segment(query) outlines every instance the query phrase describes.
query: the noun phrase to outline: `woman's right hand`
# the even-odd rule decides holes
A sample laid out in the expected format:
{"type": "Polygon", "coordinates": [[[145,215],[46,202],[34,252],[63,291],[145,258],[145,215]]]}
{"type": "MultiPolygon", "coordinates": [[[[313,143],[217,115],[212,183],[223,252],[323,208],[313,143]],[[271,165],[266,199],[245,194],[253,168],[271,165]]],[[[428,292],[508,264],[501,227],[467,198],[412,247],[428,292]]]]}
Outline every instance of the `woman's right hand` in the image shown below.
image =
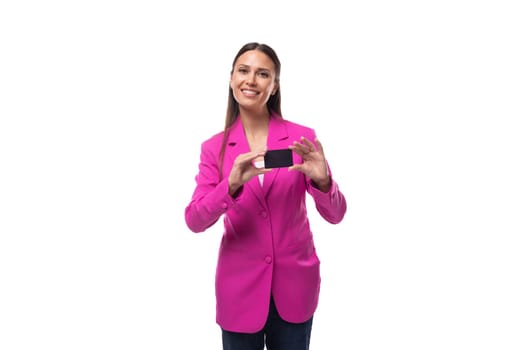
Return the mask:
{"type": "Polygon", "coordinates": [[[232,197],[238,190],[238,189],[255,176],[271,171],[272,169],[257,168],[253,164],[254,160],[259,157],[263,157],[267,150],[261,151],[244,153],[237,156],[234,162],[228,179],[229,189],[229,193],[232,197]]]}

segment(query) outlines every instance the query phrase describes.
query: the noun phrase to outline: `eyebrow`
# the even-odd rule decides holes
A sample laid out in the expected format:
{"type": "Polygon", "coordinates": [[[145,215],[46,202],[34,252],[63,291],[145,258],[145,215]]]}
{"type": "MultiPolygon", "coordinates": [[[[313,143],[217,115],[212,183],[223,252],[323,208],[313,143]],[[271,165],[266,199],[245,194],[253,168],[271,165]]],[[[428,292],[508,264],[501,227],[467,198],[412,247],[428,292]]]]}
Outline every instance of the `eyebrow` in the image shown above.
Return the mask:
{"type": "MultiPolygon", "coordinates": [[[[270,68],[262,67],[258,67],[260,68],[256,68],[256,70],[260,71],[262,70],[270,72],[271,70],[270,68]]],[[[242,64],[243,63],[239,64],[238,63],[237,67],[242,67],[253,68],[250,65],[242,64]]]]}

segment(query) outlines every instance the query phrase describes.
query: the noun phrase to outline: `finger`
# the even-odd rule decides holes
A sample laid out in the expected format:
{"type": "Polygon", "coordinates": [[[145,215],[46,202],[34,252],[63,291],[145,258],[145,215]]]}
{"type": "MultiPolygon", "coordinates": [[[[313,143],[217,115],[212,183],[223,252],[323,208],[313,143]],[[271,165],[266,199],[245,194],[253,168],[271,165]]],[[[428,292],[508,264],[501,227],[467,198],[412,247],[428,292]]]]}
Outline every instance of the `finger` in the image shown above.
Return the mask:
{"type": "Polygon", "coordinates": [[[303,142],[306,140],[304,137],[301,137],[301,141],[294,141],[293,144],[295,148],[296,149],[304,155],[314,151],[313,146],[310,142],[310,145],[309,145],[303,142]]]}
{"type": "Polygon", "coordinates": [[[314,144],[308,139],[304,137],[301,137],[301,140],[310,151],[315,151],[316,149],[314,144]]]}
{"type": "Polygon", "coordinates": [[[295,164],[293,165],[288,167],[288,170],[291,171],[301,171],[302,165],[300,164],[295,164]]]}
{"type": "Polygon", "coordinates": [[[264,174],[273,171],[274,168],[256,168],[257,174],[258,175],[264,174]]]}
{"type": "Polygon", "coordinates": [[[263,154],[255,152],[247,152],[249,153],[239,154],[235,160],[234,164],[237,164],[237,166],[244,167],[248,165],[253,165],[253,160],[257,158],[258,156],[263,154]]]}
{"type": "Polygon", "coordinates": [[[263,156],[266,152],[266,150],[262,150],[258,151],[254,151],[246,153],[245,154],[246,158],[243,158],[247,161],[251,161],[258,157],[263,156]]]}
{"type": "Polygon", "coordinates": [[[324,154],[324,150],[322,145],[318,138],[315,138],[315,143],[317,148],[320,152],[324,154]]]}
{"type": "Polygon", "coordinates": [[[296,141],[294,141],[292,145],[288,146],[289,150],[290,149],[301,157],[305,155],[307,150],[305,149],[304,145],[302,145],[296,141]]]}

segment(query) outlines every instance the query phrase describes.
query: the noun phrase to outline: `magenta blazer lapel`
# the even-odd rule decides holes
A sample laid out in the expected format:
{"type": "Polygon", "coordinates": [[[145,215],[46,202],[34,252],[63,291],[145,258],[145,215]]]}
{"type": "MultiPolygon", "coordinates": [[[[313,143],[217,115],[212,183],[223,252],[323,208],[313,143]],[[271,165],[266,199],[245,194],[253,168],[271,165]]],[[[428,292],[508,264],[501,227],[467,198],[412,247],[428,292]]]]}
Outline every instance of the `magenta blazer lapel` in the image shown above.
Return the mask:
{"type": "MultiPolygon", "coordinates": [[[[229,133],[227,147],[225,154],[225,163],[228,163],[227,170],[228,168],[228,173],[230,172],[236,157],[240,154],[250,152],[249,144],[248,144],[240,118],[239,117],[231,127],[229,133]]],[[[262,206],[266,207],[263,191],[260,186],[257,177],[246,183],[243,187],[250,190],[256,197],[262,206]]]]}
{"type": "MultiPolygon", "coordinates": [[[[229,133],[227,147],[225,155],[225,160],[229,165],[224,168],[230,170],[236,157],[240,154],[250,152],[250,149],[239,117],[236,122],[231,126],[229,133]]],[[[272,113],[270,118],[267,142],[267,149],[287,149],[293,140],[289,140],[289,136],[286,124],[282,118],[276,114],[272,113]]],[[[244,185],[249,188],[254,194],[265,208],[266,206],[265,196],[270,190],[275,179],[279,172],[289,170],[282,168],[276,168],[264,175],[263,187],[261,187],[256,177],[244,185]]]]}

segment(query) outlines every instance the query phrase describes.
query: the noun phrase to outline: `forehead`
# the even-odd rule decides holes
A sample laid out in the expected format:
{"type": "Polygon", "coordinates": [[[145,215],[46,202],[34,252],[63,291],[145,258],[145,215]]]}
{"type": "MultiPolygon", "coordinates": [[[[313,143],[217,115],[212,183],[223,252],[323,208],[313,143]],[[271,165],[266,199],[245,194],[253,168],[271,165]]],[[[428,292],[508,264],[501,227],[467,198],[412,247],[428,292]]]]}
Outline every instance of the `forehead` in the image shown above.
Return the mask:
{"type": "Polygon", "coordinates": [[[245,52],[236,59],[236,65],[245,65],[258,68],[262,68],[272,70],[274,70],[274,64],[270,57],[261,51],[257,50],[251,50],[245,52]]]}

